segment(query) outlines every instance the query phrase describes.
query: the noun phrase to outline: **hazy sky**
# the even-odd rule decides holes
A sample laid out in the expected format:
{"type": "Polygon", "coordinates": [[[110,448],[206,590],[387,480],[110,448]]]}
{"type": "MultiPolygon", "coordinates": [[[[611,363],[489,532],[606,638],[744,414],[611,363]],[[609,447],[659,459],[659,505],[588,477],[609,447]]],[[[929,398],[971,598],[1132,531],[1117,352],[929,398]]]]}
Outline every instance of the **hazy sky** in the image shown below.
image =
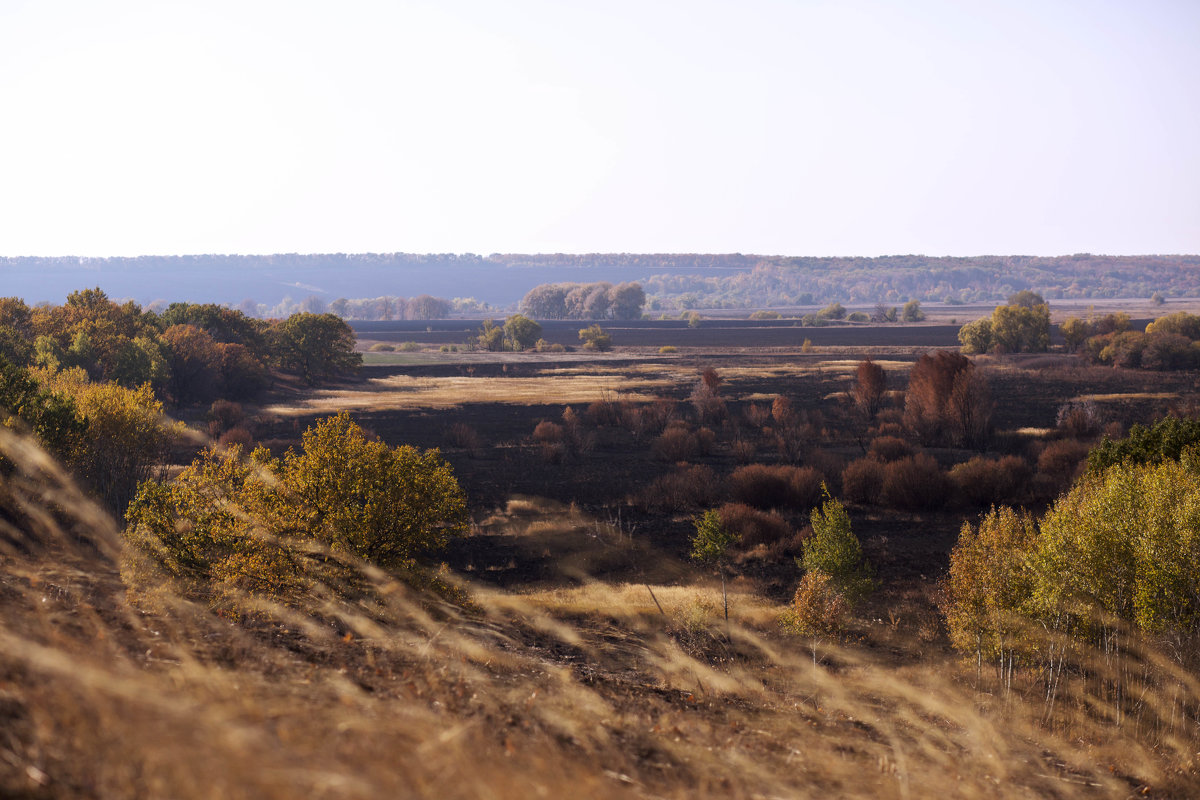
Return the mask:
{"type": "Polygon", "coordinates": [[[1151,253],[1200,252],[1200,2],[1192,0],[971,1],[967,0],[663,2],[537,0],[406,2],[0,0],[0,255],[322,252],[736,252],[793,255],[1151,253]]]}

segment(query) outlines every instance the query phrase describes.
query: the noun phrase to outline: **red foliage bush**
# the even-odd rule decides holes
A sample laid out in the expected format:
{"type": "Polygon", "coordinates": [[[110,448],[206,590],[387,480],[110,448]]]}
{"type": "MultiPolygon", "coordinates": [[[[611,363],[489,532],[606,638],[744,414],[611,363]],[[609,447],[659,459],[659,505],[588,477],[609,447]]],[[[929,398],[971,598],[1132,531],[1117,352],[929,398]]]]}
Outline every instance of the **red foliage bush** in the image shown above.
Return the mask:
{"type": "Polygon", "coordinates": [[[720,498],[721,491],[720,480],[711,468],[703,465],[694,465],[660,476],[650,483],[639,495],[637,502],[642,508],[681,511],[712,507],[720,498]]]}
{"type": "Polygon", "coordinates": [[[458,422],[449,426],[446,431],[445,435],[448,442],[451,446],[468,449],[474,449],[479,447],[480,443],[480,438],[475,429],[465,423],[458,422]]]}
{"type": "Polygon", "coordinates": [[[1064,485],[1074,479],[1080,470],[1082,463],[1086,458],[1090,450],[1089,445],[1072,439],[1065,439],[1047,444],[1038,457],[1037,464],[1038,471],[1058,481],[1060,485],[1064,485]]]}
{"type": "Polygon", "coordinates": [[[775,508],[805,509],[817,505],[820,500],[823,475],[812,467],[752,464],[736,469],[729,477],[730,496],[739,502],[762,509],[775,508]]]}
{"type": "Polygon", "coordinates": [[[873,458],[864,458],[848,464],[841,474],[842,486],[841,495],[849,502],[865,504],[878,504],[881,498],[885,474],[885,466],[873,458]]]}
{"type": "Polygon", "coordinates": [[[728,503],[718,508],[718,513],[725,528],[740,535],[739,548],[747,549],[760,545],[769,545],[791,538],[794,533],[786,521],[776,513],[762,511],[741,503],[728,503]]]}
{"type": "Polygon", "coordinates": [[[220,445],[226,446],[239,445],[242,449],[243,453],[249,453],[254,444],[254,438],[250,432],[244,427],[239,426],[228,429],[220,436],[218,441],[220,445]]]}
{"type": "Polygon", "coordinates": [[[532,438],[534,442],[545,444],[551,444],[563,442],[565,438],[564,430],[563,426],[553,422],[547,421],[540,421],[533,431],[532,438]]]}
{"type": "Polygon", "coordinates": [[[893,436],[880,436],[873,440],[869,449],[869,454],[877,460],[885,463],[895,461],[912,456],[914,452],[913,448],[906,440],[893,436]]]}
{"type": "Polygon", "coordinates": [[[922,453],[884,465],[882,496],[885,504],[889,507],[906,510],[933,510],[941,507],[946,501],[949,485],[948,479],[935,460],[927,454],[922,453]]]}
{"type": "Polygon", "coordinates": [[[685,461],[696,457],[700,453],[701,447],[696,435],[691,432],[683,425],[672,425],[656,438],[651,448],[653,456],[659,460],[672,462],[685,461]]]}
{"type": "Polygon", "coordinates": [[[587,415],[592,424],[599,427],[619,425],[621,420],[621,404],[614,400],[609,398],[603,398],[590,404],[587,409],[587,415]]]}

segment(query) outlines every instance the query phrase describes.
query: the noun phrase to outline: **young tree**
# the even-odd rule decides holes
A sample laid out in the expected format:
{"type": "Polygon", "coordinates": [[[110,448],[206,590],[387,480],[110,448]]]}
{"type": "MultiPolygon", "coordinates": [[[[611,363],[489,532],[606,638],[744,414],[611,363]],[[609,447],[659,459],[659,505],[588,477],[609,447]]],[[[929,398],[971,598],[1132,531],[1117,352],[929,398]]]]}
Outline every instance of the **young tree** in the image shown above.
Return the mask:
{"type": "Polygon", "coordinates": [[[843,504],[826,493],[826,500],[819,509],[814,508],[809,516],[814,533],[803,542],[803,554],[798,563],[806,573],[817,572],[826,574],[851,605],[856,603],[875,589],[871,566],[864,556],[859,541],[852,531],[850,518],[843,504]]]}
{"type": "Polygon", "coordinates": [[[721,576],[725,619],[728,621],[728,603],[726,589],[725,572],[728,562],[730,548],[740,540],[740,536],[725,524],[718,510],[712,508],[693,520],[695,532],[692,542],[692,551],[691,556],[694,560],[716,567],[721,576]]]}
{"type": "Polygon", "coordinates": [[[601,352],[610,350],[612,345],[611,336],[607,333],[598,324],[594,324],[586,328],[579,330],[579,339],[584,341],[584,348],[601,352]]]}
{"type": "Polygon", "coordinates": [[[919,322],[925,320],[925,314],[921,308],[919,300],[913,299],[905,303],[903,307],[901,317],[903,322],[919,322]]]}

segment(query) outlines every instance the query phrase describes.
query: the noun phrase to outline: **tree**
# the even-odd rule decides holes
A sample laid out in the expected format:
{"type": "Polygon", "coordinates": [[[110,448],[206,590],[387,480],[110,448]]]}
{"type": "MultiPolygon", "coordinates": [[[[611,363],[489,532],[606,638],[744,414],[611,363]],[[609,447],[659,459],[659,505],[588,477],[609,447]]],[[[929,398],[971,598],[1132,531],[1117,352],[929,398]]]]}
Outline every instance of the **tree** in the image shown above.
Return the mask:
{"type": "Polygon", "coordinates": [[[860,543],[852,531],[850,518],[843,504],[826,493],[826,500],[819,509],[814,508],[809,516],[814,533],[803,542],[802,556],[798,563],[806,573],[818,572],[827,575],[850,604],[857,603],[874,589],[873,570],[863,554],[860,543]]]}
{"type": "Polygon", "coordinates": [[[925,314],[920,307],[920,301],[913,299],[905,303],[902,310],[901,317],[902,321],[907,322],[919,322],[925,320],[925,314]]]}
{"type": "Polygon", "coordinates": [[[503,328],[504,341],[508,350],[520,351],[533,347],[541,335],[542,329],[538,323],[521,314],[515,314],[506,318],[503,328]]]}
{"type": "Polygon", "coordinates": [[[960,354],[945,350],[922,355],[910,370],[908,387],[905,396],[904,423],[923,443],[932,444],[939,442],[946,432],[946,405],[954,388],[955,380],[960,373],[970,367],[971,361],[960,354]]]}
{"type": "Polygon", "coordinates": [[[1013,304],[998,307],[993,311],[991,328],[992,336],[992,349],[1002,353],[1043,352],[1049,348],[1050,317],[1049,308],[1045,303],[1032,306],[1013,304]]]}
{"type": "Polygon", "coordinates": [[[361,558],[385,568],[408,568],[418,554],[444,546],[448,537],[464,534],[467,524],[466,500],[449,466],[435,449],[423,452],[407,446],[393,448],[372,439],[344,413],[318,423],[304,432],[301,449],[274,460],[264,448],[244,459],[238,447],[223,452],[207,450],[173,480],[143,482],[128,512],[126,538],[141,557],[158,563],[170,575],[215,604],[225,605],[244,594],[286,600],[316,581],[335,591],[354,589],[353,571],[331,558],[313,558],[314,544],[361,558]]]}
{"type": "Polygon", "coordinates": [[[1072,316],[1063,321],[1060,326],[1060,331],[1064,338],[1068,352],[1077,352],[1089,336],[1092,335],[1091,326],[1081,318],[1072,316]]]}
{"type": "Polygon", "coordinates": [[[505,345],[504,340],[504,331],[502,327],[497,326],[493,319],[486,319],[482,324],[480,331],[476,336],[475,340],[479,347],[487,351],[496,352],[503,350],[505,345]]]}
{"type": "Polygon", "coordinates": [[[163,406],[147,383],[136,389],[127,389],[116,384],[91,382],[83,371],[77,368],[48,376],[44,385],[47,390],[72,397],[77,417],[85,428],[80,434],[72,437],[63,461],[111,512],[121,514],[133,497],[140,482],[147,480],[166,464],[170,447],[182,434],[183,424],[169,422],[163,413],[163,406]]]}
{"type": "Polygon", "coordinates": [[[401,565],[420,552],[443,548],[448,537],[465,534],[467,524],[466,501],[449,465],[436,450],[419,451],[411,446],[390,447],[372,439],[345,412],[316,424],[303,434],[301,452],[288,451],[279,470],[286,485],[313,511],[321,536],[327,536],[331,546],[387,568],[401,565]]]}
{"type": "Polygon", "coordinates": [[[717,567],[721,577],[725,620],[728,621],[728,603],[725,579],[725,571],[728,563],[729,549],[740,540],[740,536],[725,524],[718,510],[712,508],[693,520],[695,532],[692,542],[691,558],[696,561],[717,567]]]}
{"type": "Polygon", "coordinates": [[[1035,581],[1031,558],[1039,540],[1037,528],[1033,518],[1005,506],[988,512],[976,527],[964,522],[951,555],[942,611],[945,615],[952,645],[958,649],[976,654],[981,665],[985,659],[999,658],[1002,665],[1007,657],[1010,663],[1025,624],[1022,619],[1028,612],[1035,581]]]}
{"type": "Polygon", "coordinates": [[[601,352],[610,350],[612,345],[611,336],[604,331],[598,324],[594,324],[586,328],[579,330],[579,339],[584,341],[584,348],[601,352]]]}
{"type": "Polygon", "coordinates": [[[361,365],[361,355],[354,350],[356,339],[353,331],[347,323],[333,314],[298,313],[275,325],[271,330],[272,354],[282,370],[299,375],[308,385],[314,385],[356,369],[361,365]]]}
{"type": "Polygon", "coordinates": [[[449,316],[451,306],[449,301],[426,294],[423,294],[413,298],[407,302],[405,313],[406,318],[412,320],[422,320],[443,319],[449,316]]]}
{"type": "Polygon", "coordinates": [[[992,345],[992,321],[990,317],[985,317],[963,325],[958,332],[958,339],[962,347],[962,352],[968,354],[978,354],[990,352],[992,345]]]}
{"type": "Polygon", "coordinates": [[[646,299],[645,293],[640,283],[621,283],[612,288],[609,293],[609,308],[612,318],[619,320],[628,320],[639,319],[642,315],[646,299]]]}
{"type": "Polygon", "coordinates": [[[189,323],[170,326],[162,334],[168,378],[167,384],[169,392],[175,404],[181,406],[211,400],[216,388],[216,366],[218,359],[217,344],[207,332],[189,323]]]}

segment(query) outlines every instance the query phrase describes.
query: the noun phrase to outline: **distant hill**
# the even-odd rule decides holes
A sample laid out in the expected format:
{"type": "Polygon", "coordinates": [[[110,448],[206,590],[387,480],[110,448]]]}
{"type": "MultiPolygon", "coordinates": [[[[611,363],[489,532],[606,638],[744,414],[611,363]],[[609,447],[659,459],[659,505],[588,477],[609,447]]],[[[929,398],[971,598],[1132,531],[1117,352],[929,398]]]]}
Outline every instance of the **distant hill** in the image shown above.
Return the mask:
{"type": "Polygon", "coordinates": [[[534,285],[553,282],[640,281],[652,299],[648,309],[686,307],[750,308],[832,302],[899,302],[910,298],[957,302],[998,300],[1020,289],[1034,289],[1049,298],[1146,297],[1157,291],[1167,296],[1200,296],[1200,255],[1033,257],[1029,256],[824,258],[716,254],[489,254],[385,254],[320,254],[147,256],[126,258],[32,257],[0,258],[0,295],[16,295],[30,302],[61,302],[70,291],[98,285],[114,298],[131,298],[145,305],[163,299],[241,304],[248,299],[271,307],[290,297],[296,303],[311,296],[328,303],[340,297],[353,298],[428,294],[447,298],[470,297],[499,306],[514,305],[534,285]]]}

